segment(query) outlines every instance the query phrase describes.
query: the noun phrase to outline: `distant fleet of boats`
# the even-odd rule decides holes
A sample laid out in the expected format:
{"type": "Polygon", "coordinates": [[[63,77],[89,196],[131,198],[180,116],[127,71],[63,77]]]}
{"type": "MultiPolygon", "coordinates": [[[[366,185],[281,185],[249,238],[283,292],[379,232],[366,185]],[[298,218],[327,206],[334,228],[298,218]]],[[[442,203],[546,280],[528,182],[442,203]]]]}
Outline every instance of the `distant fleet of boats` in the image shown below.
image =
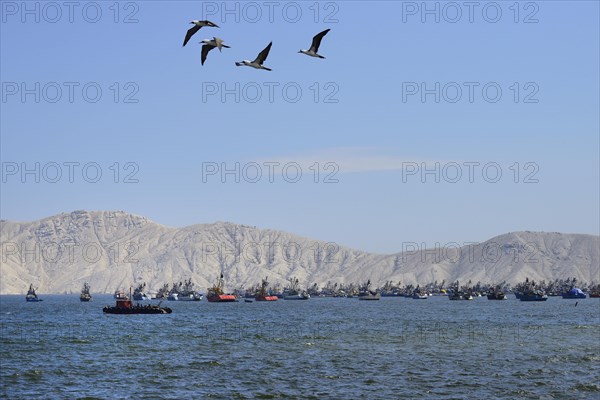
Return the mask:
{"type": "MultiPolygon", "coordinates": [[[[324,289],[319,291],[315,284],[311,289],[301,289],[299,279],[294,277],[289,280],[289,284],[282,290],[276,286],[272,288],[267,277],[261,280],[261,284],[249,290],[238,289],[231,293],[226,293],[224,289],[225,283],[222,272],[212,287],[208,288],[206,298],[207,302],[238,302],[243,296],[246,302],[270,302],[280,300],[309,300],[311,296],[324,297],[338,297],[357,298],[361,300],[379,300],[383,297],[393,296],[424,300],[434,295],[445,295],[450,300],[472,300],[477,297],[485,296],[490,300],[507,300],[507,293],[511,293],[521,301],[545,301],[551,296],[560,296],[564,299],[600,298],[600,284],[581,285],[584,289],[578,286],[575,278],[548,283],[526,280],[512,287],[504,283],[496,285],[484,286],[478,283],[473,286],[470,281],[462,287],[457,280],[446,289],[444,284],[429,284],[423,287],[410,285],[400,288],[400,284],[394,286],[389,282],[381,288],[372,289],[370,280],[359,286],[352,285],[344,286],[328,284],[324,289]]],[[[128,293],[117,289],[114,294],[115,307],[104,307],[103,312],[121,314],[171,314],[170,308],[151,305],[134,305],[133,300],[138,302],[152,299],[174,301],[201,301],[204,295],[195,289],[195,286],[191,279],[173,284],[172,288],[165,283],[154,296],[148,295],[145,283],[140,284],[128,293]]],[[[85,282],[80,295],[80,302],[88,302],[92,301],[89,283],[85,282]]],[[[25,297],[27,302],[41,302],[32,283],[25,297]]]]}

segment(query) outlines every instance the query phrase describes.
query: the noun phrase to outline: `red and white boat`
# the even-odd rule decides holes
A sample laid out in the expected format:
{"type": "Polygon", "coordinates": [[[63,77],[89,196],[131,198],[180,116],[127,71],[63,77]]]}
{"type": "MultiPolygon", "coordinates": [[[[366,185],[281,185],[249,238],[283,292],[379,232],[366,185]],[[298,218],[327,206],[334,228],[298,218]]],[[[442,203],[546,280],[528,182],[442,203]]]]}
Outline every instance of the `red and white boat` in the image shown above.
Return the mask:
{"type": "Polygon", "coordinates": [[[263,278],[261,286],[257,292],[255,296],[255,300],[258,301],[277,301],[278,297],[274,295],[271,295],[268,290],[268,277],[264,279],[263,278]]]}
{"type": "Polygon", "coordinates": [[[219,279],[218,277],[217,282],[212,288],[208,288],[208,292],[206,297],[209,302],[236,302],[237,300],[235,295],[231,294],[225,294],[223,290],[224,283],[223,274],[221,274],[219,279]]]}

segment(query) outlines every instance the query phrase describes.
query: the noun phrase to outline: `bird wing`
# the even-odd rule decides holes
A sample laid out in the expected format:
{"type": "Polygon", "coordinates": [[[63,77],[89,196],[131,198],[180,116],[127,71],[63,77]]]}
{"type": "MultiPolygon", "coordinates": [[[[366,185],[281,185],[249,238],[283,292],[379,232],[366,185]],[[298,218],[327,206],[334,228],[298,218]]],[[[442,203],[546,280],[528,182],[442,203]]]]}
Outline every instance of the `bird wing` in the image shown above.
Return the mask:
{"type": "Polygon", "coordinates": [[[311,46],[310,50],[314,51],[316,53],[318,50],[322,39],[330,30],[331,29],[326,29],[313,37],[312,45],[311,46]]]}
{"type": "Polygon", "coordinates": [[[201,27],[200,25],[195,25],[187,31],[186,36],[184,40],[183,46],[185,46],[190,39],[201,27]]]}
{"type": "Polygon", "coordinates": [[[264,64],[263,63],[267,58],[272,45],[272,42],[270,42],[268,46],[259,53],[257,57],[253,62],[258,64],[260,65],[264,64]]]}
{"type": "Polygon", "coordinates": [[[206,59],[209,52],[216,47],[208,44],[206,44],[202,46],[201,57],[201,64],[203,65],[206,59]]]}
{"type": "Polygon", "coordinates": [[[207,26],[214,27],[220,28],[219,27],[219,26],[212,22],[207,20],[201,21],[203,23],[207,26]]]}

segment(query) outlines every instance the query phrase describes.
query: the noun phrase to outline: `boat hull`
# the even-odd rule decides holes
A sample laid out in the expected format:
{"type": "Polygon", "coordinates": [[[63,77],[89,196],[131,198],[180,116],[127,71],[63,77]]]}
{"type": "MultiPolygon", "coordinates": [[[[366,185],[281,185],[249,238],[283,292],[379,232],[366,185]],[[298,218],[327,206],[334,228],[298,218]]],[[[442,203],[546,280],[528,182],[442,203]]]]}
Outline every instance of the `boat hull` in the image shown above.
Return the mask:
{"type": "Polygon", "coordinates": [[[299,294],[295,295],[287,295],[282,298],[285,300],[308,300],[310,297],[310,295],[306,295],[299,294]]]}
{"type": "Polygon", "coordinates": [[[257,301],[277,301],[278,299],[278,297],[276,296],[260,295],[262,296],[256,296],[255,299],[257,301]]]}
{"type": "Polygon", "coordinates": [[[103,308],[103,312],[109,314],[163,314],[171,314],[172,310],[168,307],[150,306],[135,306],[130,308],[116,307],[107,307],[109,306],[103,308]]]}
{"type": "Polygon", "coordinates": [[[521,301],[546,301],[548,300],[548,296],[546,295],[541,296],[539,295],[521,295],[520,300],[521,301]]]}
{"type": "Polygon", "coordinates": [[[563,299],[586,299],[587,297],[587,295],[583,294],[577,294],[573,295],[569,294],[563,294],[561,295],[563,299]]]}
{"type": "Polygon", "coordinates": [[[358,297],[359,300],[372,300],[370,301],[376,300],[380,300],[381,296],[380,292],[376,294],[360,294],[358,297]]]}
{"type": "Polygon", "coordinates": [[[236,302],[236,297],[233,295],[228,295],[222,294],[224,295],[207,295],[207,298],[208,302],[236,302]]]}

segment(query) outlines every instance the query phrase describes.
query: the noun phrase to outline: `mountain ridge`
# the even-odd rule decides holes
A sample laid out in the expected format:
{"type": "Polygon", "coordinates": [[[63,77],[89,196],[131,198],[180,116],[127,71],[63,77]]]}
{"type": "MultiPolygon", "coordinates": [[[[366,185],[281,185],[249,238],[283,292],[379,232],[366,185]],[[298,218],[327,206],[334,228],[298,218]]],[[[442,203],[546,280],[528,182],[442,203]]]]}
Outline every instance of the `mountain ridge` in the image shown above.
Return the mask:
{"type": "Polygon", "coordinates": [[[370,253],[281,231],[223,221],[191,225],[179,228],[166,226],[141,216],[120,211],[90,211],[78,210],[27,222],[1,221],[0,294],[23,294],[32,282],[43,293],[78,293],[86,280],[91,284],[93,293],[108,293],[143,282],[156,291],[163,284],[191,278],[203,292],[222,271],[225,276],[227,289],[252,286],[267,275],[272,283],[284,284],[293,276],[298,277],[303,286],[333,282],[346,283],[370,280],[377,286],[391,280],[409,284],[461,280],[516,283],[528,277],[537,280],[573,277],[585,281],[600,281],[600,237],[595,235],[521,231],[501,234],[481,243],[467,245],[447,244],[443,247],[423,248],[417,243],[402,243],[403,251],[390,254],[370,253]]]}

